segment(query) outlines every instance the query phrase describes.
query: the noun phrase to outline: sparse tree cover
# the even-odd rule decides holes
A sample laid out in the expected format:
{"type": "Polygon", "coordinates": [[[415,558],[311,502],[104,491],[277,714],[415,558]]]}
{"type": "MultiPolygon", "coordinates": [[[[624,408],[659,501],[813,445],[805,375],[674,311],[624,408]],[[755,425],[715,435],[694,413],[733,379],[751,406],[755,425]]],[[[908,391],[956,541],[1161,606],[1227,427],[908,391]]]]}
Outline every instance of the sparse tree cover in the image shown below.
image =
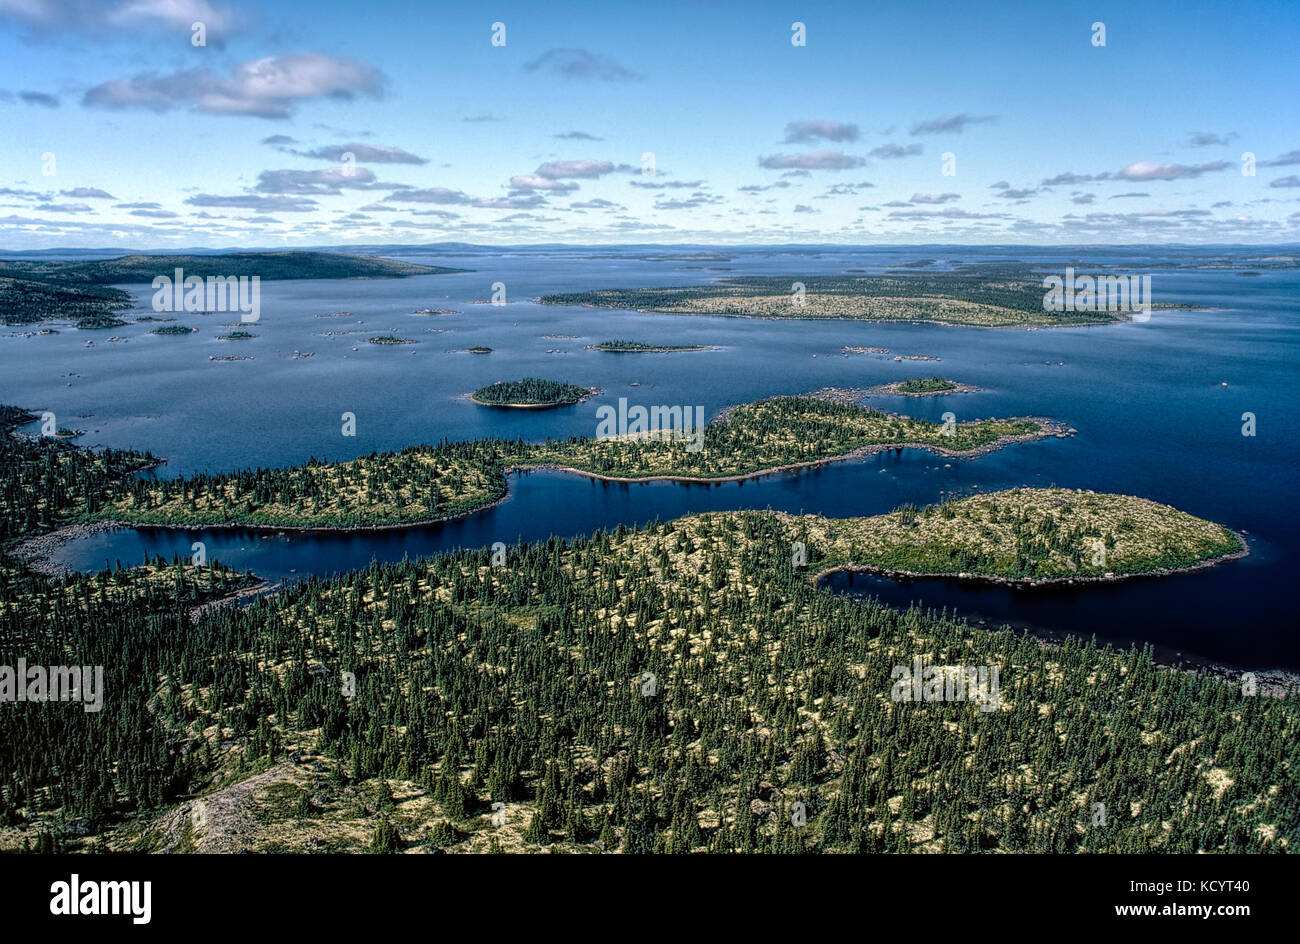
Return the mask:
{"type": "Polygon", "coordinates": [[[897,384],[897,390],[902,393],[914,394],[919,393],[930,393],[951,391],[957,389],[957,384],[949,379],[937,377],[911,379],[897,384]]]}
{"type": "Polygon", "coordinates": [[[346,463],[326,464],[313,460],[302,466],[284,469],[260,469],[222,475],[197,475],[182,479],[155,480],[133,479],[119,481],[93,517],[136,523],[187,525],[234,524],[315,528],[346,528],[431,521],[483,507],[506,495],[505,460],[508,450],[524,451],[525,445],[478,441],[409,448],[397,453],[373,454],[346,463]]]}
{"type": "MultiPolygon", "coordinates": [[[[318,849],[318,823],[339,851],[582,849],[631,852],[1068,851],[1287,851],[1300,836],[1300,696],[1246,695],[1240,683],[1156,668],[1150,650],[1117,652],[1072,639],[1056,647],[1010,631],[988,632],[933,612],[899,612],[816,588],[811,574],[848,563],[1049,575],[1097,573],[1089,542],[1099,541],[1111,571],[1171,566],[1225,551],[1231,532],[1153,502],[1058,489],[1021,489],[859,520],[734,511],[508,549],[502,567],[485,551],[465,551],[298,584],[243,608],[200,606],[253,583],[254,577],[177,561],[51,581],[14,564],[0,563],[0,664],[103,665],[104,709],[91,713],[74,703],[0,705],[0,849],[174,848],[163,824],[192,798],[283,767],[288,750],[318,752],[327,771],[268,834],[255,830],[238,840],[251,849],[318,849]],[[920,658],[929,665],[997,666],[1002,684],[998,710],[958,701],[894,702],[894,668],[920,658]],[[796,541],[806,546],[806,568],[791,560],[796,541]]],[[[173,512],[284,515],[297,505],[319,520],[345,506],[404,515],[492,495],[512,462],[627,444],[646,460],[672,443],[448,443],[345,463],[156,482],[122,479],[149,456],[92,452],[48,439],[3,438],[5,536],[44,531],[111,498],[144,514],[173,512]]],[[[767,456],[772,449],[799,456],[815,427],[840,446],[868,433],[940,437],[936,426],[825,401],[785,397],[740,408],[711,430],[711,446],[767,456]]],[[[0,408],[6,430],[32,417],[17,408],[0,408]]]]}
{"type": "MultiPolygon", "coordinates": [[[[53,810],[68,818],[88,818],[95,828],[133,811],[161,808],[194,788],[205,774],[214,746],[187,735],[176,722],[184,718],[179,693],[165,679],[190,658],[174,645],[190,631],[188,608],[252,581],[216,568],[153,566],[56,581],[0,561],[0,665],[15,667],[21,657],[27,664],[103,666],[103,708],[88,713],[79,702],[0,704],[0,824],[9,827],[53,810]]],[[[221,691],[245,701],[238,673],[228,676],[221,691]]],[[[258,717],[240,714],[239,733],[257,729],[258,717]]]]}
{"type": "Polygon", "coordinates": [[[0,710],[1,844],[154,848],[164,814],[183,796],[239,781],[282,760],[286,750],[317,750],[329,763],[328,794],[314,817],[239,837],[250,848],[304,849],[320,816],[340,849],[390,851],[415,843],[457,850],[584,848],[631,852],[1176,851],[1283,852],[1300,839],[1300,699],[1245,695],[1240,684],[1155,667],[1149,649],[1116,652],[1072,639],[1056,647],[1010,631],[979,631],[939,614],[897,611],[819,590],[808,579],[833,553],[809,518],[733,511],[510,548],[505,567],[492,567],[490,552],[463,551],[299,584],[244,608],[215,609],[190,624],[188,608],[239,580],[216,569],[159,566],[49,582],[8,567],[0,576],[0,631],[5,657],[103,663],[108,671],[106,707],[97,715],[68,704],[6,705],[0,710]],[[920,657],[928,664],[992,665],[1001,672],[1000,706],[989,712],[970,702],[894,702],[892,669],[920,657]],[[358,791],[390,799],[348,812],[338,798],[358,791]],[[90,819],[94,840],[61,832],[73,817],[90,819]],[[806,543],[809,567],[791,566],[794,541],[806,543]],[[355,695],[344,697],[341,672],[355,677],[355,695]]]}
{"type": "Polygon", "coordinates": [[[100,507],[109,490],[123,488],[123,477],[133,471],[153,465],[156,461],[150,454],[111,450],[93,452],[52,437],[37,438],[12,435],[13,428],[38,418],[16,407],[0,406],[0,543],[24,535],[50,530],[70,517],[84,517],[100,507]]]}
{"type": "Polygon", "coordinates": [[[1240,539],[1228,529],[1161,504],[1136,497],[1056,488],[1040,489],[1017,488],[940,503],[919,510],[907,504],[887,515],[844,519],[806,518],[828,546],[828,558],[877,570],[939,575],[964,573],[1013,580],[1052,580],[1149,573],[1182,568],[1245,551],[1240,539]]]}
{"type": "Polygon", "coordinates": [[[161,480],[130,480],[119,483],[93,517],[143,524],[235,524],[293,527],[345,527],[391,525],[433,520],[484,506],[505,496],[507,468],[535,465],[558,465],[604,476],[633,478],[670,477],[722,478],[843,456],[863,447],[915,444],[960,453],[991,447],[1003,441],[1049,435],[1051,426],[1037,419],[984,420],[955,424],[945,436],[942,425],[815,398],[779,397],[734,408],[724,420],[707,426],[701,451],[691,452],[682,441],[576,438],[535,444],[489,440],[411,447],[398,453],[374,454],[350,462],[327,465],[315,462],[295,468],[250,470],[232,474],[161,480]]]}
{"type": "Polygon", "coordinates": [[[1023,266],[1014,272],[937,273],[879,276],[833,276],[731,277],[711,285],[597,290],[541,296],[541,303],[687,314],[775,318],[920,322],[927,321],[988,327],[1025,325],[1043,326],[1121,321],[1126,316],[1108,311],[1044,312],[1042,280],[1026,279],[1023,266]],[[803,293],[796,293],[795,284],[803,286],[803,293]]]}

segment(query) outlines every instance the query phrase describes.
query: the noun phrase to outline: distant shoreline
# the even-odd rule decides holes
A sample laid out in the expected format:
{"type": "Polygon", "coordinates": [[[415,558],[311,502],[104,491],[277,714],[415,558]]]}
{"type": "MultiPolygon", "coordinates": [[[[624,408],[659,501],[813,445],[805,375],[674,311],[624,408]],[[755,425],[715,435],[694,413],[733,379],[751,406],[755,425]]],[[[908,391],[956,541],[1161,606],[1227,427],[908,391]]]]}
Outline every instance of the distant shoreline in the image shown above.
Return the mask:
{"type": "MultiPolygon", "coordinates": [[[[578,307],[609,311],[628,311],[640,314],[660,314],[676,316],[706,318],[731,318],[779,322],[790,321],[865,323],[885,325],[936,325],[946,327],[988,330],[1052,330],[1064,328],[1098,327],[1134,323],[1131,313],[1118,311],[1113,313],[1118,317],[1093,320],[1084,320],[1054,324],[1020,324],[1016,323],[987,325],[931,319],[898,319],[861,316],[771,315],[737,312],[703,312],[603,305],[587,302],[548,302],[539,296],[532,299],[535,304],[562,307],[578,307]]],[[[1223,311],[1231,309],[1184,304],[1169,304],[1165,306],[1153,306],[1153,311],[1223,311]]]]}

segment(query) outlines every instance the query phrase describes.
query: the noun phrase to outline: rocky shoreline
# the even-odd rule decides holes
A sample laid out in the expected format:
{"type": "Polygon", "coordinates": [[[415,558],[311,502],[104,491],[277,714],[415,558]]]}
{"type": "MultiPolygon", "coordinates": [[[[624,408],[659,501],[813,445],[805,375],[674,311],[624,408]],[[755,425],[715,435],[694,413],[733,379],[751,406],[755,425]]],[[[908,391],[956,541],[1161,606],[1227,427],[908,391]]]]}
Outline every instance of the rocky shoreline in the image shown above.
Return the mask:
{"type": "Polygon", "coordinates": [[[51,558],[62,545],[74,540],[131,526],[107,520],[71,523],[42,534],[22,539],[8,549],[8,555],[35,572],[51,578],[59,578],[75,572],[68,568],[56,565],[51,558]]]}

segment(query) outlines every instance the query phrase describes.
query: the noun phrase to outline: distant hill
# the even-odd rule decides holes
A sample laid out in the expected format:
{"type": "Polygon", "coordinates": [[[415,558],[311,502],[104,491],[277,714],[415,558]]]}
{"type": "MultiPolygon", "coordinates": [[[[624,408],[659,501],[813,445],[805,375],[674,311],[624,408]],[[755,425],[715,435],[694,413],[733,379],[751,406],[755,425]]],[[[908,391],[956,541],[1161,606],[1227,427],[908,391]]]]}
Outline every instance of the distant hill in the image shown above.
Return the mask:
{"type": "Polygon", "coordinates": [[[0,260],[0,324],[32,324],[52,318],[84,319],[131,307],[133,298],[124,291],[105,287],[116,284],[151,283],[159,275],[172,276],[178,267],[188,276],[257,276],[264,280],[378,278],[397,278],[471,271],[451,268],[413,264],[382,258],[327,252],[287,251],[283,252],[246,252],[205,255],[129,255],[114,259],[90,261],[22,260],[0,260]]]}
{"type": "Polygon", "coordinates": [[[103,285],[150,282],[159,275],[171,275],[176,268],[184,268],[186,276],[258,276],[264,280],[361,278],[393,278],[461,272],[468,270],[414,264],[375,257],[326,252],[286,251],[234,253],[207,255],[130,255],[115,259],[80,262],[54,261],[0,260],[0,276],[73,284],[103,285]]]}

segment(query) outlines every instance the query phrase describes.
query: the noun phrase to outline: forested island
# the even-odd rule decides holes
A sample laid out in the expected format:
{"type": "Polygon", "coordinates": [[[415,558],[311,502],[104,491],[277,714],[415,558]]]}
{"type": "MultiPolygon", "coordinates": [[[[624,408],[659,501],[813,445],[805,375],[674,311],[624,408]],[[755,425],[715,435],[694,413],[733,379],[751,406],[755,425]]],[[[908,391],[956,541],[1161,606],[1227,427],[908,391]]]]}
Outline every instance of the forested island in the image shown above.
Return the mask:
{"type": "Polygon", "coordinates": [[[928,378],[917,378],[901,382],[896,385],[896,389],[901,393],[914,395],[921,394],[946,393],[954,391],[958,386],[955,382],[937,376],[928,378]]]}
{"type": "MultiPolygon", "coordinates": [[[[597,390],[561,382],[534,378],[512,381],[499,381],[476,390],[468,397],[471,401],[482,405],[498,407],[541,408],[564,406],[575,404],[593,395],[597,390]]],[[[481,349],[476,353],[488,353],[491,349],[481,349]]]]}
{"type": "MultiPolygon", "coordinates": [[[[917,273],[885,276],[830,276],[732,277],[710,284],[693,286],[595,290],[578,293],[551,294],[538,298],[541,304],[586,306],[663,313],[782,319],[843,320],[894,322],[923,322],[982,327],[1038,327],[1109,323],[1128,320],[1124,312],[1092,311],[1045,312],[1042,280],[989,274],[917,273]]],[[[1153,304],[1152,309],[1189,307],[1181,305],[1153,304]]]]}
{"type": "Polygon", "coordinates": [[[704,345],[656,345],[633,341],[623,340],[610,340],[587,346],[588,349],[616,353],[660,353],[717,350],[716,346],[704,345]]]}
{"type": "Polygon", "coordinates": [[[884,516],[833,520],[811,518],[801,524],[815,532],[826,552],[825,570],[854,569],[907,577],[954,576],[1006,583],[1040,584],[1060,581],[1117,579],[1125,577],[1170,573],[1246,555],[1245,541],[1228,529],[1161,504],[1136,497],[1057,488],[1015,488],[919,508],[907,504],[884,516]]]}
{"type": "Polygon", "coordinates": [[[75,323],[75,327],[81,330],[98,330],[126,326],[129,322],[111,315],[100,314],[81,318],[75,323]]]}
{"type": "Polygon", "coordinates": [[[940,396],[952,393],[970,393],[977,392],[981,389],[971,385],[958,383],[943,377],[934,376],[926,378],[917,378],[870,387],[868,392],[883,395],[896,395],[916,397],[940,396]]]}

